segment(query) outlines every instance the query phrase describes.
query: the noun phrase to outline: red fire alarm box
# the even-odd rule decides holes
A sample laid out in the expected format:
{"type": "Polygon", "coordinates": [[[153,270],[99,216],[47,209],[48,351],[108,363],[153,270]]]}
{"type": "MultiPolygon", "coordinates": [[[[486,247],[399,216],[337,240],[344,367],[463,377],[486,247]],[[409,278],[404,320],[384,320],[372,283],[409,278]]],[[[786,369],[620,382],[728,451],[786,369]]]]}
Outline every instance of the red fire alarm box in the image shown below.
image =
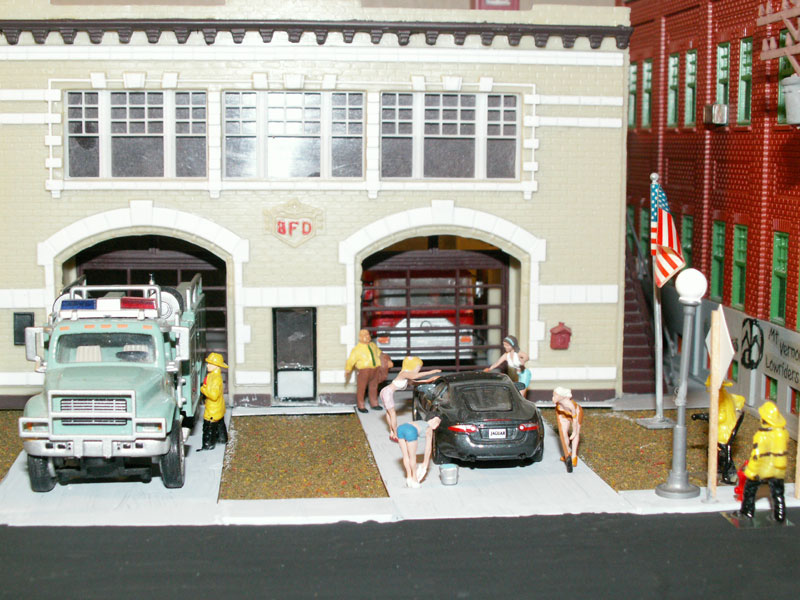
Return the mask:
{"type": "Polygon", "coordinates": [[[570,328],[566,326],[562,321],[558,325],[550,329],[551,336],[550,345],[551,349],[560,350],[568,349],[572,332],[570,328]]]}

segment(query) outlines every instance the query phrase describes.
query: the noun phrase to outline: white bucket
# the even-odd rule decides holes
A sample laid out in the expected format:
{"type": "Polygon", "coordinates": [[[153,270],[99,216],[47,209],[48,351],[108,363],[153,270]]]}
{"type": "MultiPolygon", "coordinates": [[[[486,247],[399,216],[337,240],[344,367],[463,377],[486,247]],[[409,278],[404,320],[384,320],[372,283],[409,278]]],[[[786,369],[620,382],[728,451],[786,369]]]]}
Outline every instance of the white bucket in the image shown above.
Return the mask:
{"type": "Polygon", "coordinates": [[[456,485],[458,482],[458,466],[454,464],[443,464],[439,466],[440,476],[440,480],[443,485],[456,485]]]}

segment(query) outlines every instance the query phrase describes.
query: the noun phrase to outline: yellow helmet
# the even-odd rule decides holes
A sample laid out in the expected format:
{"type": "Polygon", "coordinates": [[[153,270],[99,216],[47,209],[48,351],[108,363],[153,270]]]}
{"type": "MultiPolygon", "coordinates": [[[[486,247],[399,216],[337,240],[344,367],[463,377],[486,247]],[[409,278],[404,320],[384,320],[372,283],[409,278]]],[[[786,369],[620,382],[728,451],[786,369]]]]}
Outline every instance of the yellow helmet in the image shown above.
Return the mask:
{"type": "Polygon", "coordinates": [[[403,359],[402,366],[402,370],[407,371],[413,371],[414,369],[422,366],[422,360],[418,357],[407,356],[403,359]]]}
{"type": "Polygon", "coordinates": [[[225,363],[221,354],[215,352],[211,352],[204,361],[212,365],[227,369],[229,367],[225,363]]]}
{"type": "Polygon", "coordinates": [[[786,423],[785,418],[780,413],[776,405],[772,401],[768,401],[761,405],[758,412],[761,418],[766,424],[772,427],[783,427],[786,423]]]}

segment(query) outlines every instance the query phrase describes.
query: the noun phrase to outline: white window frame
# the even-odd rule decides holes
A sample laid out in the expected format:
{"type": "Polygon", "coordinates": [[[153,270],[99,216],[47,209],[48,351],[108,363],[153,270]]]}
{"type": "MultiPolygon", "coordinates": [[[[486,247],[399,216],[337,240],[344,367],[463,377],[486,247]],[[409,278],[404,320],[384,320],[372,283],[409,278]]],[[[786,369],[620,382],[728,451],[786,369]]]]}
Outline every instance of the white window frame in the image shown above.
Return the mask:
{"type": "Polygon", "coordinates": [[[255,94],[256,129],[253,135],[240,137],[254,137],[256,146],[256,170],[253,176],[228,176],[226,152],[228,136],[234,135],[227,132],[227,116],[222,114],[222,133],[223,155],[222,159],[223,179],[230,182],[253,180],[273,181],[278,180],[302,180],[360,181],[365,178],[366,120],[366,93],[362,91],[338,89],[334,91],[284,90],[257,91],[249,90],[222,90],[223,113],[228,108],[227,99],[228,94],[255,94]],[[277,136],[282,137],[318,138],[320,142],[320,168],[318,177],[309,176],[289,177],[282,175],[274,175],[269,172],[269,159],[268,140],[271,136],[268,129],[270,105],[268,99],[272,94],[283,94],[320,95],[319,134],[308,135],[304,134],[277,136]],[[361,127],[361,176],[339,177],[333,175],[333,159],[332,154],[333,140],[338,137],[359,137],[357,136],[339,136],[333,132],[333,98],[334,94],[360,94],[362,98],[361,108],[362,112],[361,127]]]}
{"type": "Polygon", "coordinates": [[[164,180],[169,179],[199,181],[207,179],[209,168],[209,122],[208,91],[201,89],[172,90],[168,89],[109,89],[97,90],[76,88],[64,90],[64,99],[67,127],[65,134],[66,142],[64,148],[64,176],[66,180],[90,181],[107,180],[113,181],[123,179],[164,180]],[[112,174],[112,152],[113,138],[117,136],[112,131],[112,115],[111,96],[116,93],[161,93],[163,98],[163,113],[162,117],[163,129],[159,137],[163,138],[163,174],[155,176],[116,176],[112,174]],[[91,137],[98,136],[99,166],[99,176],[70,176],[69,139],[73,137],[87,137],[81,134],[72,135],[69,131],[69,123],[72,121],[69,116],[69,93],[98,93],[98,132],[91,137]],[[176,95],[183,93],[201,93],[206,95],[206,104],[205,133],[197,136],[190,134],[177,134],[176,95]],[[206,171],[205,175],[180,177],[176,175],[177,137],[205,137],[205,151],[206,171]]]}
{"type": "Polygon", "coordinates": [[[380,92],[380,106],[383,111],[383,98],[384,94],[403,95],[412,95],[412,132],[406,135],[398,134],[383,134],[383,114],[378,118],[381,125],[380,141],[381,147],[385,138],[412,138],[412,170],[410,177],[398,177],[384,176],[381,168],[379,171],[381,180],[387,182],[415,180],[434,181],[441,180],[502,182],[519,181],[521,170],[521,155],[523,132],[523,97],[519,94],[508,92],[460,92],[430,91],[418,92],[385,90],[380,92]],[[475,96],[475,118],[473,122],[475,129],[473,136],[455,135],[457,139],[473,139],[475,144],[474,177],[426,177],[424,173],[425,143],[427,138],[446,138],[446,135],[427,135],[424,128],[428,121],[425,115],[426,106],[425,97],[430,94],[442,96],[451,95],[465,96],[470,95],[475,96]],[[501,100],[500,110],[503,111],[503,97],[512,96],[516,98],[515,110],[516,116],[514,121],[515,133],[513,137],[515,143],[514,176],[509,178],[487,178],[488,141],[492,139],[511,139],[510,135],[490,135],[487,130],[489,123],[488,117],[490,109],[489,96],[500,96],[501,100]]]}

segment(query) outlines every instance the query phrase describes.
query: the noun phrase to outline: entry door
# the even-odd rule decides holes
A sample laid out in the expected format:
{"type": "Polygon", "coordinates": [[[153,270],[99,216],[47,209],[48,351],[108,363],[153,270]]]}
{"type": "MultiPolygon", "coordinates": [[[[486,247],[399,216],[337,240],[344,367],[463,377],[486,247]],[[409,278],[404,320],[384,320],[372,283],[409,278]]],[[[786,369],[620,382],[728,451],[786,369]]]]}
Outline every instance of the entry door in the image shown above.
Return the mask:
{"type": "Polygon", "coordinates": [[[316,401],[316,308],[274,308],[273,313],[273,336],[275,383],[275,400],[280,401],[316,401]]]}

